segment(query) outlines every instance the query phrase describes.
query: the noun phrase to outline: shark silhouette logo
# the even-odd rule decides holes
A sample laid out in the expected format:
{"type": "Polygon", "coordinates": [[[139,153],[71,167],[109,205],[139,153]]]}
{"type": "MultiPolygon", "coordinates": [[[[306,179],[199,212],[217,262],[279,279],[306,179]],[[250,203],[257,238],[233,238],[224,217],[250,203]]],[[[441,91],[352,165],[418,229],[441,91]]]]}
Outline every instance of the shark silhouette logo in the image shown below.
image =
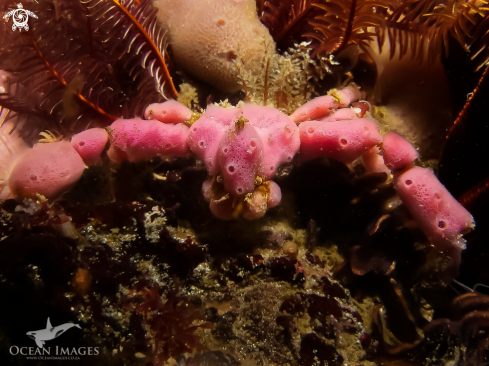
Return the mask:
{"type": "Polygon", "coordinates": [[[52,326],[49,317],[47,321],[46,329],[43,329],[35,331],[30,331],[26,333],[27,336],[33,339],[38,347],[42,348],[46,341],[52,340],[58,337],[63,334],[68,330],[74,327],[81,329],[80,325],[71,323],[67,323],[54,327],[52,326]]]}
{"type": "Polygon", "coordinates": [[[24,9],[22,3],[16,5],[18,9],[13,10],[4,15],[3,19],[9,20],[10,16],[14,17],[13,18],[13,23],[12,30],[14,31],[18,28],[20,32],[22,29],[29,30],[28,21],[29,16],[36,18],[38,18],[36,14],[28,10],[24,9]]]}

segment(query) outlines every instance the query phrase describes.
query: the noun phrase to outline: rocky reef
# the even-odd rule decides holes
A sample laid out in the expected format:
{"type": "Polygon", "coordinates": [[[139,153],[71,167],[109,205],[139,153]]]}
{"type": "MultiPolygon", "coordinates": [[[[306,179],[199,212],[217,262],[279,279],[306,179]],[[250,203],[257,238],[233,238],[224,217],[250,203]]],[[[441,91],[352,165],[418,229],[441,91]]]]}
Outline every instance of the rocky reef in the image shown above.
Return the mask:
{"type": "MultiPolygon", "coordinates": [[[[434,306],[451,293],[430,268],[438,259],[427,260],[431,249],[423,245],[422,233],[403,227],[400,211],[379,224],[374,221],[385,212],[385,203],[395,196],[394,188],[384,183],[385,175],[370,175],[358,168],[355,173],[339,162],[314,160],[284,174],[280,182],[285,200],[261,219],[222,221],[213,217],[201,193],[200,184],[207,174],[195,161],[181,158],[173,161],[138,164],[124,163],[107,176],[105,167],[93,167],[59,203],[52,203],[40,197],[19,202],[9,199],[2,204],[1,261],[2,291],[11,301],[4,303],[5,314],[24,314],[14,326],[8,315],[1,320],[5,347],[26,343],[23,330],[50,316],[55,323],[74,322],[83,326],[83,332],[71,331],[57,341],[60,346],[99,346],[101,355],[88,359],[93,364],[216,365],[312,365],[375,364],[379,360],[400,358],[399,352],[413,351],[405,345],[414,345],[417,359],[427,358],[438,338],[423,338],[421,329],[432,319],[434,306]],[[326,194],[319,199],[306,193],[323,186],[326,194]],[[116,201],[111,203],[101,192],[112,192],[116,201]]],[[[448,342],[441,359],[461,358],[460,343],[448,342]]],[[[22,357],[3,354],[2,358],[11,363],[22,362],[22,357]]]]}

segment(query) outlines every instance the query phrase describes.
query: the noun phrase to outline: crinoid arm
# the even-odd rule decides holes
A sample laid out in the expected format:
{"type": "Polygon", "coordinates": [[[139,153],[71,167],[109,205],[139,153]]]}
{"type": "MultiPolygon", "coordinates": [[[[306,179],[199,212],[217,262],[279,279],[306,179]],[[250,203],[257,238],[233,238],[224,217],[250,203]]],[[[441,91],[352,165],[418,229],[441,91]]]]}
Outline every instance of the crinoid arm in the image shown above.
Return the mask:
{"type": "MultiPolygon", "coordinates": [[[[149,1],[139,2],[124,2],[100,1],[88,4],[77,1],[64,2],[43,0],[32,4],[29,9],[39,17],[29,19],[30,27],[28,32],[11,32],[3,27],[0,42],[0,53],[9,57],[0,57],[0,69],[8,72],[11,77],[11,87],[0,96],[0,105],[11,110],[8,119],[14,119],[14,128],[20,127],[21,134],[28,139],[35,139],[41,131],[48,129],[65,137],[93,126],[106,126],[119,117],[129,118],[141,116],[148,104],[164,100],[163,85],[174,89],[171,80],[161,72],[166,66],[162,51],[166,46],[163,32],[152,19],[156,11],[149,1]],[[102,11],[102,7],[118,11],[113,14],[102,11]]],[[[175,95],[170,91],[166,95],[175,95]]]]}
{"type": "Polygon", "coordinates": [[[312,46],[314,50],[311,56],[337,54],[350,45],[356,45],[368,55],[375,42],[381,50],[384,44],[387,39],[391,59],[398,52],[400,59],[409,54],[419,61],[426,59],[430,62],[441,55],[443,51],[448,52],[448,41],[451,36],[464,48],[472,53],[472,57],[480,59],[479,68],[487,62],[487,51],[486,44],[489,8],[486,1],[460,0],[445,1],[413,0],[297,0],[277,1],[257,1],[258,11],[263,23],[269,27],[272,35],[277,43],[292,39],[299,34],[313,41],[312,46]]]}
{"type": "Polygon", "coordinates": [[[172,82],[165,59],[166,55],[167,39],[166,33],[162,28],[156,17],[158,10],[152,4],[152,0],[114,0],[110,1],[88,0],[81,0],[86,5],[89,11],[87,15],[97,25],[94,29],[95,34],[104,37],[103,43],[110,43],[110,52],[114,52],[118,59],[126,58],[125,65],[130,68],[130,74],[134,79],[138,77],[136,66],[140,65],[149,72],[154,79],[157,89],[166,99],[170,98],[174,99],[179,95],[172,82]]]}

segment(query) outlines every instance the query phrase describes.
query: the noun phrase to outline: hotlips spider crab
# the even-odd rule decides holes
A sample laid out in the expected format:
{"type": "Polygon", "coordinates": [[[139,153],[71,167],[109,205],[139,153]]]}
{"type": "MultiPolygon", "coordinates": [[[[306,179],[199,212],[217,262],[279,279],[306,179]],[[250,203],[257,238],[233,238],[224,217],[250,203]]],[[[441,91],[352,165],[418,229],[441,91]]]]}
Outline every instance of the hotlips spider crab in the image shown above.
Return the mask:
{"type": "Polygon", "coordinates": [[[17,161],[8,180],[8,188],[16,200],[35,197],[40,194],[49,199],[56,199],[69,190],[80,179],[85,167],[96,163],[108,144],[107,156],[115,163],[144,161],[159,157],[189,157],[192,153],[205,164],[209,177],[202,185],[203,194],[213,214],[219,219],[228,220],[242,216],[248,220],[263,217],[267,209],[278,205],[281,200],[281,189],[273,180],[279,166],[296,158],[299,163],[319,157],[332,158],[348,164],[361,157],[367,171],[392,173],[394,186],[398,195],[428,239],[439,249],[458,253],[453,256],[455,263],[459,263],[461,250],[465,248],[465,240],[461,237],[475,226],[471,213],[455,200],[429,169],[415,166],[418,153],[410,143],[397,133],[384,131],[381,124],[370,116],[364,103],[355,102],[360,98],[360,90],[353,85],[340,90],[333,89],[327,95],[310,100],[289,116],[273,108],[239,102],[238,107],[211,105],[200,117],[178,102],[171,100],[164,103],[148,105],[144,115],[145,119],[118,119],[106,130],[99,128],[89,129],[72,137],[71,142],[38,143],[17,161]]]}

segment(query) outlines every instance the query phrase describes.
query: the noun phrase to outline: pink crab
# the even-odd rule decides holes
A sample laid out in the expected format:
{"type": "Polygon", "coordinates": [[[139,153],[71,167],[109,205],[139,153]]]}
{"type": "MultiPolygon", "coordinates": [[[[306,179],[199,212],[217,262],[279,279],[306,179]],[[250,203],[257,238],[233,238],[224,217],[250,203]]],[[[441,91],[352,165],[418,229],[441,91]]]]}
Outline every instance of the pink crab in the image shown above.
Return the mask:
{"type": "Polygon", "coordinates": [[[205,164],[209,177],[203,182],[202,189],[211,211],[219,219],[228,220],[242,216],[248,220],[264,216],[268,208],[278,205],[281,200],[281,189],[273,180],[279,166],[297,157],[296,161],[301,162],[320,157],[333,158],[348,164],[361,157],[367,170],[377,172],[392,172],[394,186],[400,198],[429,240],[440,248],[458,248],[459,253],[466,245],[462,235],[474,227],[473,217],[450,194],[429,169],[414,166],[419,154],[410,143],[394,131],[385,133],[381,124],[366,113],[365,109],[349,107],[361,96],[356,87],[347,87],[306,103],[289,116],[271,107],[240,103],[237,107],[222,107],[212,104],[195,123],[190,124],[192,111],[175,100],[149,106],[144,114],[147,119],[116,120],[108,129],[90,129],[74,136],[71,141],[36,145],[17,161],[8,182],[9,189],[17,199],[41,194],[50,199],[55,199],[71,188],[81,176],[85,165],[94,165],[109,142],[108,157],[114,162],[147,160],[162,156],[188,157],[193,154],[205,164]]]}

